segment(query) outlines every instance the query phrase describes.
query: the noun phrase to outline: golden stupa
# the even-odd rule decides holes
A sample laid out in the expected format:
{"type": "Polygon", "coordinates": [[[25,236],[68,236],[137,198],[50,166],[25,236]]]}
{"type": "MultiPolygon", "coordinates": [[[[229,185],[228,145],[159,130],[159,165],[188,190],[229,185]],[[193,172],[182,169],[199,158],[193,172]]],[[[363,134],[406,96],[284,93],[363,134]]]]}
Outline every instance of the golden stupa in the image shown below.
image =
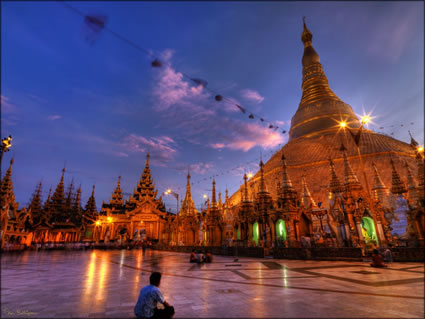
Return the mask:
{"type": "MultiPolygon", "coordinates": [[[[302,189],[302,177],[304,176],[313,198],[327,207],[327,197],[329,193],[330,172],[329,157],[335,162],[337,176],[344,178],[342,143],[345,147],[347,156],[359,180],[364,188],[368,184],[369,192],[373,186],[374,171],[372,163],[376,163],[377,170],[387,190],[391,188],[392,169],[391,159],[405,184],[407,174],[406,163],[412,172],[417,172],[415,149],[409,144],[385,135],[377,133],[362,127],[358,150],[352,135],[356,135],[362,125],[351,106],[343,102],[330,88],[318,54],[312,46],[312,34],[304,22],[304,27],[301,37],[304,47],[304,53],[302,59],[302,97],[297,111],[292,118],[289,134],[289,141],[281,150],[274,154],[264,166],[264,172],[267,189],[275,199],[277,186],[282,178],[282,168],[281,159],[283,153],[286,159],[288,172],[295,188],[300,193],[302,189]],[[341,128],[339,122],[346,122],[347,128],[341,128]],[[359,152],[363,162],[364,172],[361,166],[359,152]],[[366,185],[364,176],[368,177],[366,185]]],[[[256,194],[259,188],[259,171],[249,181],[250,194],[256,194]]],[[[241,188],[231,198],[232,204],[238,204],[241,200],[241,188]]],[[[415,175],[415,183],[418,181],[415,175]]]]}

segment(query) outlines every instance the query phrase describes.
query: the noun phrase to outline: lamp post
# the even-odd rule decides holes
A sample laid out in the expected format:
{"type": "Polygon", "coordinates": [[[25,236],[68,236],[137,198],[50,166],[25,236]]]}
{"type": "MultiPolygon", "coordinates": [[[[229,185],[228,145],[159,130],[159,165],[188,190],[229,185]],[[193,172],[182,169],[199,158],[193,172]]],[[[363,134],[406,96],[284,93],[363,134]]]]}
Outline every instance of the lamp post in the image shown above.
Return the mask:
{"type": "Polygon", "coordinates": [[[179,195],[171,190],[172,189],[168,189],[168,190],[163,193],[163,194],[167,195],[171,195],[175,197],[177,201],[177,206],[176,215],[178,214],[179,210],[179,195]]]}
{"type": "Polygon", "coordinates": [[[10,134],[7,138],[3,138],[1,141],[1,148],[0,153],[1,151],[0,158],[0,164],[1,166],[3,155],[4,153],[9,151],[11,146],[12,146],[12,137],[10,134]]]}

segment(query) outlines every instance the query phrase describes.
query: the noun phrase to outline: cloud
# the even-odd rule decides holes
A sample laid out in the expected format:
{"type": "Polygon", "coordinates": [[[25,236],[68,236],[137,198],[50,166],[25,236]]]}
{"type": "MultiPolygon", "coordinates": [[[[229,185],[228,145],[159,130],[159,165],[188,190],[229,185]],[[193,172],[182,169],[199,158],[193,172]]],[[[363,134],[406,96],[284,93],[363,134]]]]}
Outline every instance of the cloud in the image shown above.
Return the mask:
{"type": "Polygon", "coordinates": [[[12,126],[16,125],[19,121],[20,119],[19,114],[20,112],[16,105],[10,101],[10,98],[2,95],[1,98],[1,106],[0,110],[2,115],[2,123],[4,127],[12,126]]]}
{"type": "MultiPolygon", "coordinates": [[[[273,147],[283,142],[283,137],[278,133],[258,124],[250,122],[246,117],[245,121],[224,116],[222,111],[228,113],[239,110],[230,104],[215,101],[212,95],[201,86],[195,86],[180,73],[173,68],[170,61],[156,73],[153,90],[153,109],[159,113],[168,129],[177,130],[182,137],[194,144],[208,145],[217,149],[224,148],[247,151],[256,146],[267,148],[273,147]]],[[[251,95],[256,96],[257,102],[262,97],[258,95],[251,95]]]]}
{"type": "Polygon", "coordinates": [[[57,115],[52,115],[48,116],[48,118],[46,119],[53,121],[63,118],[61,117],[63,116],[59,115],[55,114],[57,115]]]}
{"type": "Polygon", "coordinates": [[[243,125],[239,125],[239,129],[238,134],[234,136],[229,142],[221,143],[211,143],[210,146],[217,149],[221,149],[225,148],[233,150],[237,150],[248,151],[254,147],[258,145],[265,149],[269,149],[283,143],[284,139],[280,133],[276,131],[269,129],[257,124],[245,124],[243,125]]]}
{"type": "Polygon", "coordinates": [[[391,12],[388,14],[384,14],[377,19],[374,23],[373,28],[368,30],[369,37],[367,42],[371,44],[367,48],[367,53],[374,55],[382,59],[384,59],[392,63],[396,63],[404,53],[418,28],[418,22],[421,20],[420,15],[421,10],[423,18],[423,9],[418,11],[416,6],[407,7],[403,4],[396,3],[391,8],[391,12]]]}
{"type": "Polygon", "coordinates": [[[2,95],[1,98],[1,109],[2,113],[14,113],[18,110],[17,109],[16,105],[12,103],[8,97],[2,95]]]}
{"type": "Polygon", "coordinates": [[[245,89],[241,91],[242,98],[243,97],[248,100],[255,102],[259,104],[259,103],[263,102],[264,98],[264,97],[260,95],[257,91],[249,89],[245,89]]]}
{"type": "Polygon", "coordinates": [[[142,152],[144,153],[149,152],[151,157],[154,161],[152,161],[160,166],[163,166],[168,163],[174,159],[177,152],[177,146],[174,140],[167,136],[154,137],[148,138],[134,134],[130,134],[124,138],[121,144],[124,149],[128,152],[142,152]]]}

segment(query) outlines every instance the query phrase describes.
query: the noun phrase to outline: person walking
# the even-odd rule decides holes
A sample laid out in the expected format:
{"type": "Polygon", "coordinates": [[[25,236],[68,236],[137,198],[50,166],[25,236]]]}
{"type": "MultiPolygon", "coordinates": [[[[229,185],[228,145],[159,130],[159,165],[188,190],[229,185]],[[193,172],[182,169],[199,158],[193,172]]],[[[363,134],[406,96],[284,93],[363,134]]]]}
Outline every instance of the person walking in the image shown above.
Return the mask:
{"type": "Polygon", "coordinates": [[[390,249],[392,248],[392,244],[390,243],[389,243],[387,248],[383,251],[382,256],[383,254],[383,261],[387,262],[388,263],[394,262],[393,261],[392,253],[390,249]]]}
{"type": "Polygon", "coordinates": [[[136,304],[134,309],[134,313],[136,318],[147,319],[167,319],[172,318],[175,312],[173,307],[165,300],[159,288],[161,279],[161,273],[157,272],[153,272],[150,277],[150,284],[142,288],[136,304]],[[164,306],[164,309],[157,309],[158,302],[164,306]]]}

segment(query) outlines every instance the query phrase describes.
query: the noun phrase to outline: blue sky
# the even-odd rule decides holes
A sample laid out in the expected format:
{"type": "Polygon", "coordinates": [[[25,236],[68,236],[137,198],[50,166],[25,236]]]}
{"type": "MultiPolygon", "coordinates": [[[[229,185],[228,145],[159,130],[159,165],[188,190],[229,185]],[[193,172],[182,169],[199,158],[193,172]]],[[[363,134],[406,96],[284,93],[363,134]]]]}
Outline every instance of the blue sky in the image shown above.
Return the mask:
{"type": "MultiPolygon", "coordinates": [[[[3,173],[13,155],[15,159],[13,176],[16,197],[22,206],[28,204],[37,183],[42,181],[45,200],[49,187],[55,188],[66,161],[65,182],[82,186],[84,205],[90,194],[92,185],[96,184],[96,197],[98,208],[103,200],[108,201],[120,174],[124,192],[132,193],[143,170],[146,151],[151,151],[151,170],[160,194],[170,187],[184,197],[187,167],[192,167],[192,192],[197,206],[201,206],[202,194],[211,192],[211,175],[217,174],[217,189],[223,193],[227,185],[230,195],[240,186],[244,170],[256,171],[261,151],[265,161],[287,141],[287,136],[268,129],[256,120],[250,120],[230,103],[214,101],[213,94],[189,82],[179,72],[207,80],[208,86],[287,130],[301,98],[302,16],[306,16],[308,26],[313,34],[313,44],[320,57],[332,89],[342,100],[351,105],[357,114],[373,111],[375,125],[370,128],[409,142],[408,129],[422,145],[424,138],[424,13],[423,2],[163,2],[97,2],[70,2],[73,6],[88,14],[102,14],[107,16],[107,26],[168,61],[168,66],[152,69],[150,58],[103,31],[93,44],[86,40],[88,34],[82,18],[57,2],[2,2],[2,79],[2,136],[12,135],[14,139],[13,149],[3,157],[3,173]]],[[[167,207],[175,211],[175,198],[163,197],[167,207]]]]}

